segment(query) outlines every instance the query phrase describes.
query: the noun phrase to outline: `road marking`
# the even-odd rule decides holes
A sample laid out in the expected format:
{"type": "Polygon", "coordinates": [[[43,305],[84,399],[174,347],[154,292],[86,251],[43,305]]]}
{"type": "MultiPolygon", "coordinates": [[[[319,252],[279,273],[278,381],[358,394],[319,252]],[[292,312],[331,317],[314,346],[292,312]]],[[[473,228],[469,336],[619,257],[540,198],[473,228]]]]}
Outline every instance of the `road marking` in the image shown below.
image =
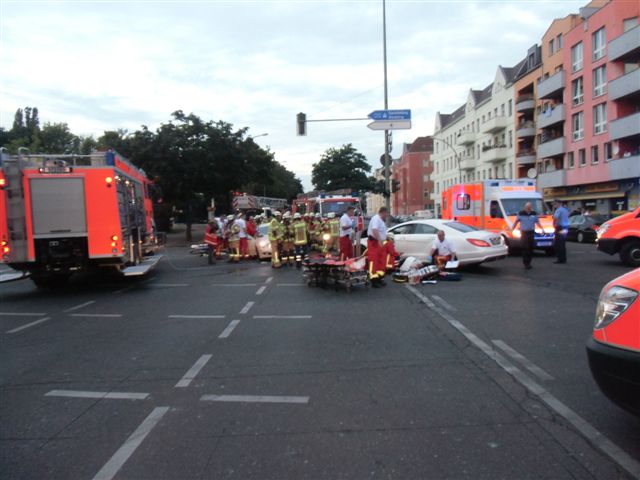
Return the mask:
{"type": "Polygon", "coordinates": [[[502,350],[509,356],[513,359],[518,362],[528,370],[535,375],[540,379],[544,381],[551,381],[555,379],[549,374],[541,368],[534,364],[525,357],[501,340],[492,340],[492,343],[502,350]]]}
{"type": "Polygon", "coordinates": [[[223,284],[215,283],[211,285],[213,286],[222,287],[254,287],[258,285],[256,283],[236,284],[223,284]]]}
{"type": "Polygon", "coordinates": [[[119,318],[123,316],[122,314],[90,314],[76,313],[74,314],[70,314],[70,316],[75,317],[100,318],[119,318]]]}
{"type": "Polygon", "coordinates": [[[169,411],[169,407],[156,407],[145,419],[140,425],[93,478],[93,480],[112,480],[129,458],[140,445],[151,431],[160,421],[165,414],[169,411]]]}
{"type": "Polygon", "coordinates": [[[225,315],[168,315],[168,318],[181,319],[221,319],[225,318],[225,315]]]}
{"type": "Polygon", "coordinates": [[[0,316],[28,316],[41,317],[47,314],[45,313],[35,313],[15,312],[0,312],[0,316]]]}
{"type": "Polygon", "coordinates": [[[265,280],[265,284],[269,284],[273,279],[273,277],[269,277],[265,280]]]}
{"type": "Polygon", "coordinates": [[[256,302],[250,301],[241,309],[240,314],[247,314],[252,307],[255,303],[256,302]]]}
{"type": "Polygon", "coordinates": [[[104,399],[114,399],[137,400],[144,400],[149,397],[149,393],[121,392],[111,392],[89,391],[59,390],[53,390],[45,394],[45,396],[60,397],[81,398],[104,399]]]}
{"type": "Polygon", "coordinates": [[[169,283],[149,283],[148,286],[155,287],[188,287],[189,285],[190,284],[177,283],[173,284],[169,283]]]}
{"type": "Polygon", "coordinates": [[[175,388],[181,388],[188,387],[190,384],[205,365],[212,357],[211,353],[201,356],[194,364],[185,374],[182,378],[175,386],[175,388]]]}
{"type": "Polygon", "coordinates": [[[256,295],[262,295],[262,294],[266,289],[267,287],[263,285],[264,286],[262,286],[257,290],[256,295]]]}
{"type": "Polygon", "coordinates": [[[200,400],[202,401],[223,402],[261,403],[285,403],[306,404],[310,401],[308,396],[276,396],[254,395],[203,395],[200,400]]]}
{"type": "Polygon", "coordinates": [[[34,321],[13,329],[6,331],[6,334],[11,334],[16,333],[31,327],[42,323],[47,321],[51,319],[50,317],[47,317],[34,321]]]}
{"type": "Polygon", "coordinates": [[[64,309],[64,313],[67,313],[78,310],[85,307],[95,303],[95,300],[91,300],[82,304],[69,308],[65,310],[64,309]]]}
{"type": "Polygon", "coordinates": [[[256,315],[252,317],[255,319],[310,319],[313,317],[310,315],[288,315],[290,316],[282,315],[256,315]]]}
{"type": "Polygon", "coordinates": [[[240,320],[232,320],[219,336],[218,338],[228,338],[229,336],[237,326],[240,322],[240,320]]]}
{"type": "Polygon", "coordinates": [[[432,298],[439,303],[445,308],[450,311],[457,311],[457,309],[447,302],[441,297],[437,295],[431,295],[432,298]]]}
{"type": "MultiPolygon", "coordinates": [[[[465,326],[451,315],[438,307],[430,307],[479,349],[543,402],[572,425],[586,438],[631,474],[634,478],[640,479],[640,463],[625,452],[577,414],[550,393],[543,387],[501,355],[473,333],[465,326]]],[[[426,298],[412,286],[406,287],[423,302],[426,298]]]]}

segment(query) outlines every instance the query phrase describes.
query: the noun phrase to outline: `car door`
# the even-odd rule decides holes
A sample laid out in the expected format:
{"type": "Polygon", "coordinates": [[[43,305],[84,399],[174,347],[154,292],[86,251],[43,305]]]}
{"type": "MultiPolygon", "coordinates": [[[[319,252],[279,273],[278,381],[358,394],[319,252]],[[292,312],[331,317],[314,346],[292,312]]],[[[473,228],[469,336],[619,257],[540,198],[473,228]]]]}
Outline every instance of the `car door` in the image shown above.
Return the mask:
{"type": "Polygon", "coordinates": [[[426,260],[432,247],[433,243],[437,237],[437,233],[438,229],[434,226],[427,223],[415,223],[415,228],[411,238],[412,249],[414,253],[412,255],[417,257],[422,260],[426,260]]]}
{"type": "Polygon", "coordinates": [[[394,239],[396,250],[404,257],[411,255],[409,252],[410,245],[409,243],[410,237],[415,227],[414,224],[403,224],[392,227],[389,232],[394,234],[394,239]]]}

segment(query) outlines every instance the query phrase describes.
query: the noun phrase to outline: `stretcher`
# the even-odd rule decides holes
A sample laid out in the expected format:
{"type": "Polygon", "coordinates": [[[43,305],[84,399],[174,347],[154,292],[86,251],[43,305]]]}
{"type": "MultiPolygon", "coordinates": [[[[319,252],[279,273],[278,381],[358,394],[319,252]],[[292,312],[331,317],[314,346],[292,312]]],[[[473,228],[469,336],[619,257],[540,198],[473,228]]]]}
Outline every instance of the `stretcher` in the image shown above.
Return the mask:
{"type": "Polygon", "coordinates": [[[320,256],[313,256],[303,261],[303,277],[306,284],[310,287],[318,287],[325,288],[333,286],[337,290],[342,287],[349,291],[358,286],[367,286],[369,282],[367,268],[366,269],[367,261],[364,256],[343,261],[333,257],[327,258],[320,256]]]}

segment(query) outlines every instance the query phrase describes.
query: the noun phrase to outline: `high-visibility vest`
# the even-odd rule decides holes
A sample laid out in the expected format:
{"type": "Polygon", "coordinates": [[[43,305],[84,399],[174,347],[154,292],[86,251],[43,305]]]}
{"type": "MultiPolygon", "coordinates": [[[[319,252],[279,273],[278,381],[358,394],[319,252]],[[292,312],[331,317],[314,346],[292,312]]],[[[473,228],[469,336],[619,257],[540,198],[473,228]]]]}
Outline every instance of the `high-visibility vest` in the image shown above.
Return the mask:
{"type": "Polygon", "coordinates": [[[231,226],[230,233],[229,241],[236,242],[234,241],[239,241],[239,239],[240,227],[236,224],[235,224],[231,226]]]}
{"type": "Polygon", "coordinates": [[[339,220],[335,219],[331,219],[329,222],[329,228],[330,234],[334,237],[338,237],[340,233],[340,227],[339,220]]]}
{"type": "Polygon", "coordinates": [[[269,223],[269,228],[268,237],[270,241],[276,241],[281,237],[280,232],[280,224],[277,219],[273,218],[269,223]]]}
{"type": "Polygon", "coordinates": [[[293,227],[295,236],[295,240],[294,241],[295,245],[305,245],[308,243],[307,234],[307,225],[302,221],[294,223],[293,227]]]}

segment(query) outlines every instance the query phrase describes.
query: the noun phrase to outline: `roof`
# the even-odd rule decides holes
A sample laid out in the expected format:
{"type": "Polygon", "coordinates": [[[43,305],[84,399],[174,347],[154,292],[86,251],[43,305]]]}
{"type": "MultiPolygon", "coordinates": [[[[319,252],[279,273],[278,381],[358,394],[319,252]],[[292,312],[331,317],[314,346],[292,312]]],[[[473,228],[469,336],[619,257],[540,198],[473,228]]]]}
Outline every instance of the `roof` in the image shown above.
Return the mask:
{"type": "Polygon", "coordinates": [[[412,153],[419,152],[433,152],[433,138],[430,136],[424,136],[422,137],[417,137],[412,143],[408,145],[408,151],[412,153]]]}

